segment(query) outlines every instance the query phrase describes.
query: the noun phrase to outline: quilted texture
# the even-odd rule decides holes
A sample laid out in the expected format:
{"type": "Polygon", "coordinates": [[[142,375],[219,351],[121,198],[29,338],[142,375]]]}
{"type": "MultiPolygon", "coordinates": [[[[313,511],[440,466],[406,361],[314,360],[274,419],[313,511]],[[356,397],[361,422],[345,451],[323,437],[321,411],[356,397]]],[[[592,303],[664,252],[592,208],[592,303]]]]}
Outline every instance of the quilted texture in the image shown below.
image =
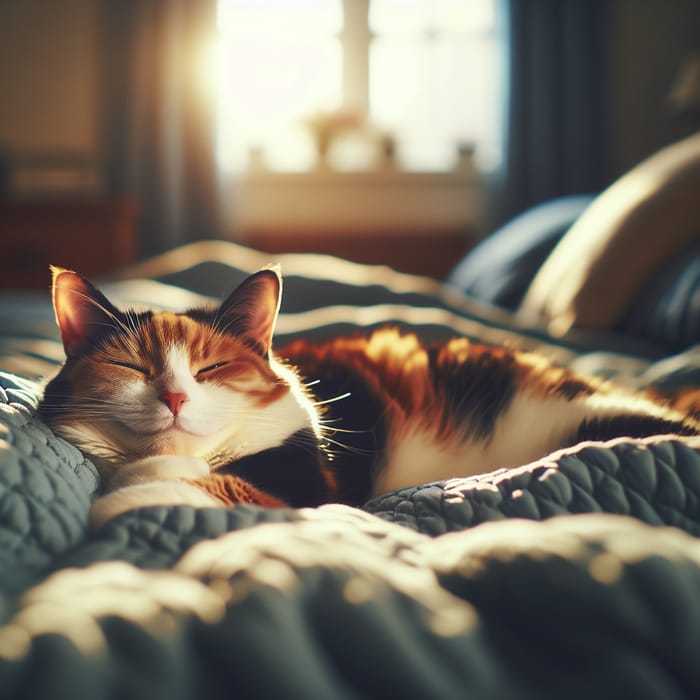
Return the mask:
{"type": "Polygon", "coordinates": [[[558,515],[597,512],[628,515],[653,525],[672,525],[696,536],[700,535],[700,453],[681,441],[620,439],[606,445],[594,444],[561,452],[557,460],[510,470],[501,470],[487,475],[404,489],[384,495],[367,503],[365,509],[384,519],[402,524],[431,535],[463,529],[488,521],[509,518],[524,518],[540,520],[558,515]]]}
{"type": "Polygon", "coordinates": [[[695,656],[700,636],[700,548],[697,540],[673,528],[652,528],[630,519],[607,515],[584,515],[529,523],[511,520],[432,538],[340,506],[304,512],[297,522],[270,523],[224,534],[193,546],[172,568],[143,570],[121,561],[102,562],[80,569],[64,569],[29,591],[0,633],[0,695],[15,698],[167,697],[172,698],[280,697],[289,698],[579,698],[602,697],[669,698],[696,697],[700,676],[695,656]]]}
{"type": "Polygon", "coordinates": [[[0,591],[14,591],[34,580],[61,555],[84,537],[90,505],[90,497],[97,489],[98,477],[95,468],[76,448],[52,434],[35,413],[37,388],[32,383],[7,374],[0,374],[0,571],[0,591]]]}

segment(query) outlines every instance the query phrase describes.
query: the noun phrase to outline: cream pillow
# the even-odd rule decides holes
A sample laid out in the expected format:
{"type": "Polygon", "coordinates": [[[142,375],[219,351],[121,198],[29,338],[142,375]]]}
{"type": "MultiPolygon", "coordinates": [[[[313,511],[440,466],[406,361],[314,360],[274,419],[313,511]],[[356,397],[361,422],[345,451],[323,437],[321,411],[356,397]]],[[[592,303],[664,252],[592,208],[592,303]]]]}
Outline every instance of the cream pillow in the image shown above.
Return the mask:
{"type": "Polygon", "coordinates": [[[598,329],[611,329],[619,322],[632,301],[662,262],[700,237],[700,132],[660,151],[634,168],[597,197],[564,236],[545,261],[528,288],[518,313],[531,322],[534,317],[544,321],[553,335],[563,334],[573,326],[598,329]]]}

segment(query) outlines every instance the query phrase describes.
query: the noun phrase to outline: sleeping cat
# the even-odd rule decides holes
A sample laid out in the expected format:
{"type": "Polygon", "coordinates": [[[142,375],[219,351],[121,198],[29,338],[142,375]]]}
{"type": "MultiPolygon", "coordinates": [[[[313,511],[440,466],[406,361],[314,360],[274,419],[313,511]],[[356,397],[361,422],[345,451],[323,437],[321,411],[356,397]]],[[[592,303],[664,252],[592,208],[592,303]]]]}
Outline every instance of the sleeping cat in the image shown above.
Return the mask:
{"type": "Polygon", "coordinates": [[[272,506],[316,505],[333,500],[358,505],[373,494],[404,486],[524,464],[579,441],[671,433],[697,435],[697,421],[663,404],[557,368],[539,355],[473,343],[463,337],[428,346],[415,335],[392,328],[316,343],[300,339],[272,353],[273,333],[280,303],[281,279],[276,270],[266,269],[250,276],[214,310],[194,309],[181,313],[120,311],[86,279],[71,271],[53,267],[53,305],[67,358],[57,375],[47,385],[39,409],[50,428],[89,455],[103,476],[106,493],[93,504],[92,520],[95,527],[123,511],[147,505],[219,506],[243,502],[272,506]]]}

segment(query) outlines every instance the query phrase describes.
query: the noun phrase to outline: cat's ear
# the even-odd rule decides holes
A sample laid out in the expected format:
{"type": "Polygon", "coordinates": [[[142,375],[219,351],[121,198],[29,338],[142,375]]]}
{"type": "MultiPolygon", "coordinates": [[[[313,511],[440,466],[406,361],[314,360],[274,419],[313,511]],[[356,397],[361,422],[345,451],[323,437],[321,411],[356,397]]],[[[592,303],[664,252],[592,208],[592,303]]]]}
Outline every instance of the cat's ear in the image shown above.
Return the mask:
{"type": "Polygon", "coordinates": [[[121,314],[106,298],[102,293],[83,277],[72,271],[51,265],[52,279],[52,298],[54,311],[66,354],[69,357],[81,354],[92,340],[104,334],[106,330],[118,325],[121,314]]]}
{"type": "Polygon", "coordinates": [[[246,279],[222,302],[216,314],[216,324],[217,328],[244,338],[251,343],[254,349],[264,357],[267,357],[271,347],[273,334],[281,300],[281,277],[277,267],[259,271],[246,279]]]}

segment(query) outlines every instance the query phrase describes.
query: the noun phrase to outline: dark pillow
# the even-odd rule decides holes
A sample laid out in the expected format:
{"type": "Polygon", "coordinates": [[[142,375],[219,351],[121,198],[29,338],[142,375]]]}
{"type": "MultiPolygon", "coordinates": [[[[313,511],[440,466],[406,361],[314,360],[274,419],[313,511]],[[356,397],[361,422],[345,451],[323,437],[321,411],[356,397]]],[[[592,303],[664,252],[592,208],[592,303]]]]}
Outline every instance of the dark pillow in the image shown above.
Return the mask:
{"type": "Polygon", "coordinates": [[[575,195],[555,199],[532,208],[521,214],[487,237],[470,251],[451,272],[445,281],[470,296],[509,309],[515,309],[519,304],[533,277],[558,241],[595,197],[588,195],[575,195]]]}
{"type": "Polygon", "coordinates": [[[700,342],[700,242],[692,245],[661,266],[653,278],[635,300],[618,329],[626,333],[659,343],[669,351],[678,351],[700,342]]]}

